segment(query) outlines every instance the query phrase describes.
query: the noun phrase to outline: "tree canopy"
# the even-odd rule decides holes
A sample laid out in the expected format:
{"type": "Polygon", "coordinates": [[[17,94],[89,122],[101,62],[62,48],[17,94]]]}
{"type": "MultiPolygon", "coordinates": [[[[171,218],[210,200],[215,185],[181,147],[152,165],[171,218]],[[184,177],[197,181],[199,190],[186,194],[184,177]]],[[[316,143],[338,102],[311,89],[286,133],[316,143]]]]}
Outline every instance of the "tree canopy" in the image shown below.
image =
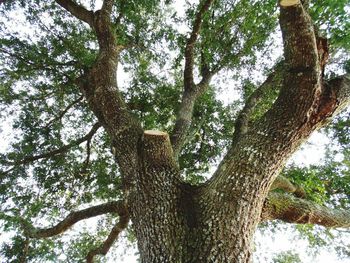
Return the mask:
{"type": "MultiPolygon", "coordinates": [[[[181,180],[192,186],[207,184],[220,161],[252,126],[263,127],[265,118],[289,96],[283,88],[288,63],[298,64],[293,56],[299,51],[284,52],[281,34],[288,35],[288,23],[279,18],[280,11],[277,1],[218,0],[214,1],[99,1],[79,1],[65,0],[47,1],[29,0],[25,1],[0,1],[0,116],[2,123],[2,147],[0,157],[0,230],[10,238],[1,246],[0,255],[8,262],[75,262],[85,259],[89,262],[98,254],[106,254],[122,230],[127,228],[126,233],[129,242],[135,242],[136,234],[125,210],[128,185],[123,167],[134,164],[121,156],[128,154],[129,148],[122,149],[126,143],[135,143],[132,136],[142,131],[158,130],[169,134],[175,159],[179,168],[181,180]],[[95,97],[89,83],[104,83],[107,79],[111,83],[118,82],[118,90],[111,86],[108,91],[117,95],[110,100],[95,97]],[[99,215],[96,230],[85,227],[69,236],[69,228],[78,222],[99,215]],[[133,127],[128,130],[113,130],[106,121],[113,120],[116,127],[133,127]],[[97,108],[97,104],[116,110],[109,113],[97,108]],[[228,99],[221,94],[236,94],[228,99]],[[111,61],[106,58],[114,56],[118,59],[111,61]],[[111,37],[115,45],[110,47],[111,37]]],[[[315,245],[329,244],[340,232],[316,228],[312,224],[330,227],[350,228],[350,112],[346,109],[331,122],[329,114],[322,110],[310,114],[316,124],[306,134],[327,125],[321,132],[330,138],[323,164],[302,167],[294,163],[284,167],[272,186],[264,204],[261,228],[271,232],[287,222],[300,223],[296,228],[315,245]],[[271,219],[280,219],[283,224],[265,223],[271,219]]],[[[311,18],[316,38],[320,67],[325,89],[331,94],[343,75],[349,88],[350,60],[350,3],[346,0],[301,1],[311,18]]],[[[336,246],[341,256],[350,256],[348,240],[340,240],[336,246]]],[[[275,262],[299,262],[299,256],[289,252],[284,256],[278,256],[275,262]]],[[[343,111],[350,96],[347,90],[347,98],[343,101],[337,98],[343,111]]],[[[289,49],[286,39],[284,49],[289,49]]],[[[306,62],[312,54],[303,58],[306,62]]],[[[277,124],[288,127],[288,123],[277,124]]]]}

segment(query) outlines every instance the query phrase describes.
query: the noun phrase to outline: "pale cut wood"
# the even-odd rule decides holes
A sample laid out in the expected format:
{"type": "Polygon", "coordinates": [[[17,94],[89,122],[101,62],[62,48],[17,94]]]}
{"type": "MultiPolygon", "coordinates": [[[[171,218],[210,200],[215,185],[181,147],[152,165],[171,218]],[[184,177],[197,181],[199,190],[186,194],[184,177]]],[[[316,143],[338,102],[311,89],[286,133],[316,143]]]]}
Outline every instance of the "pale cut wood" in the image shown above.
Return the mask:
{"type": "Polygon", "coordinates": [[[283,7],[287,7],[296,5],[300,4],[300,0],[281,0],[280,3],[281,6],[283,7]]]}
{"type": "Polygon", "coordinates": [[[169,135],[165,132],[164,132],[157,130],[145,130],[144,133],[145,135],[156,136],[167,136],[169,135]]]}

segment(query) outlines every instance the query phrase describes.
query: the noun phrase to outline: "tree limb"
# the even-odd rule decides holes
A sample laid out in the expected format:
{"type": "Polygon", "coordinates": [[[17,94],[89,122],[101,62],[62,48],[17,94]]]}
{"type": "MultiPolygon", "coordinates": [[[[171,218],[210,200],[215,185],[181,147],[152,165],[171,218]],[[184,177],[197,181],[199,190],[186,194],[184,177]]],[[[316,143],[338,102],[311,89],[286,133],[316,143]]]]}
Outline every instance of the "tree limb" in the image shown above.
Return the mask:
{"type": "Polygon", "coordinates": [[[100,123],[96,123],[86,135],[78,139],[73,141],[70,143],[65,145],[58,149],[57,149],[44,153],[38,155],[28,156],[21,160],[12,162],[10,161],[4,161],[5,166],[6,165],[21,165],[30,163],[41,159],[50,158],[56,155],[65,153],[66,152],[73,147],[74,147],[86,141],[90,140],[97,131],[101,126],[101,124],[100,123]]]}
{"type": "MultiPolygon", "coordinates": [[[[310,135],[312,131],[324,124],[323,120],[332,116],[341,108],[348,103],[350,83],[348,76],[323,85],[321,81],[322,73],[319,61],[315,35],[312,21],[302,5],[298,4],[295,6],[281,7],[280,20],[284,42],[285,70],[283,76],[283,85],[277,99],[269,110],[249,128],[229,150],[213,176],[205,186],[206,199],[216,200],[215,192],[222,194],[224,200],[241,200],[240,205],[223,202],[219,209],[215,210],[215,214],[240,211],[240,217],[248,218],[241,227],[242,231],[246,231],[246,221],[258,222],[260,216],[263,220],[280,219],[287,222],[302,223],[311,223],[331,227],[349,227],[349,212],[328,209],[305,200],[286,195],[275,193],[268,193],[270,187],[287,160],[310,135]],[[262,215],[261,213],[266,195],[267,197],[262,215]],[[245,203],[250,205],[241,205],[245,203]]],[[[241,223],[237,220],[229,226],[236,228],[241,223]]]]}
{"type": "MultiPolygon", "coordinates": [[[[284,44],[284,54],[285,60],[282,87],[277,99],[266,113],[260,118],[233,144],[208,183],[206,187],[213,191],[220,191],[223,195],[238,197],[248,203],[257,205],[239,208],[242,216],[248,217],[252,220],[257,220],[261,212],[262,203],[270,187],[287,160],[298,148],[315,128],[310,125],[311,114],[317,107],[318,99],[321,93],[321,74],[315,36],[311,19],[301,3],[294,6],[280,8],[280,22],[284,44]]],[[[223,205],[222,210],[227,209],[233,210],[231,207],[223,205]]]]}
{"type": "Polygon", "coordinates": [[[93,27],[93,23],[94,17],[93,12],[88,10],[84,7],[83,6],[78,4],[71,0],[55,0],[57,3],[69,12],[74,16],[80,20],[84,21],[92,27],[93,27]]]}
{"type": "Polygon", "coordinates": [[[210,7],[214,0],[207,0],[200,6],[193,24],[193,28],[190,36],[187,41],[185,51],[184,85],[184,89],[180,107],[174,127],[174,128],[171,134],[171,141],[175,157],[177,158],[183,146],[186,142],[186,140],[191,123],[194,105],[196,100],[207,88],[213,75],[213,73],[203,69],[205,65],[201,65],[201,71],[202,77],[201,81],[197,84],[194,83],[193,71],[194,63],[194,47],[198,37],[202,24],[203,16],[210,7]]]}
{"type": "Polygon", "coordinates": [[[350,228],[350,212],[325,207],[304,199],[300,199],[287,194],[273,193],[269,193],[263,208],[261,217],[262,221],[273,220],[278,219],[288,223],[309,224],[315,224],[327,227],[350,228]]]}
{"type": "Polygon", "coordinates": [[[181,102],[179,112],[178,110],[176,121],[173,129],[171,133],[171,142],[173,149],[174,155],[177,159],[180,152],[185,143],[188,136],[188,132],[191,125],[194,106],[196,100],[201,92],[195,92],[195,90],[184,90],[181,102]]]}
{"type": "Polygon", "coordinates": [[[91,138],[87,140],[86,145],[86,157],[84,161],[83,160],[83,165],[81,169],[81,174],[86,174],[88,172],[88,168],[90,163],[91,147],[91,138]]]}
{"type": "Polygon", "coordinates": [[[107,238],[99,247],[89,251],[86,258],[86,262],[89,263],[93,263],[93,260],[96,255],[106,255],[113,244],[118,237],[121,232],[127,227],[129,221],[129,217],[130,216],[126,215],[125,216],[121,216],[119,221],[112,229],[107,238]]]}
{"type": "Polygon", "coordinates": [[[188,89],[192,89],[194,84],[193,76],[194,56],[194,46],[198,38],[199,33],[200,29],[201,29],[203,16],[210,7],[213,1],[214,0],[206,0],[201,6],[198,11],[195,18],[192,31],[190,36],[187,42],[185,50],[185,59],[184,80],[184,86],[185,90],[188,89]]]}
{"type": "Polygon", "coordinates": [[[127,216],[127,209],[125,205],[124,201],[113,201],[98,205],[85,209],[78,211],[72,212],[64,219],[56,225],[52,227],[43,229],[35,228],[31,226],[24,222],[23,226],[26,236],[33,238],[45,238],[54,236],[60,234],[64,232],[71,227],[76,223],[82,220],[101,215],[108,213],[117,213],[121,218],[127,216]]]}
{"type": "Polygon", "coordinates": [[[111,14],[114,3],[114,0],[104,0],[102,6],[101,10],[104,12],[108,13],[106,14],[111,14]]]}
{"type": "Polygon", "coordinates": [[[93,26],[99,45],[99,49],[97,58],[91,67],[85,70],[83,74],[76,80],[76,84],[80,89],[87,101],[90,108],[106,131],[111,140],[112,150],[116,161],[120,168],[122,177],[122,183],[126,200],[128,195],[131,183],[135,178],[138,165],[138,145],[143,133],[143,130],[139,121],[132,114],[128,108],[123,97],[118,88],[117,81],[117,71],[120,52],[124,47],[118,44],[117,37],[111,21],[111,15],[108,11],[112,6],[112,1],[106,1],[103,6],[106,10],[99,10],[95,12],[93,26]]]}

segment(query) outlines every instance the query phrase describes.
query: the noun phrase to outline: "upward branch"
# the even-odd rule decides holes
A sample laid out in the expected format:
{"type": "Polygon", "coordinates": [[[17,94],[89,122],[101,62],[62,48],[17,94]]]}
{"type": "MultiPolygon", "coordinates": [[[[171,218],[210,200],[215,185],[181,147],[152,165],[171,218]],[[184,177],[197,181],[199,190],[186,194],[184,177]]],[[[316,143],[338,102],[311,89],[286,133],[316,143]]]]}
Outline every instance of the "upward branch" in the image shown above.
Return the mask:
{"type": "MultiPolygon", "coordinates": [[[[267,112],[246,131],[244,125],[246,119],[243,115],[243,126],[238,124],[238,133],[243,133],[231,147],[215,173],[209,185],[221,190],[226,188],[227,194],[231,191],[240,196],[245,195],[246,200],[256,200],[257,195],[261,196],[265,195],[287,159],[310,134],[314,129],[310,124],[312,112],[316,109],[321,90],[321,74],[315,35],[311,18],[300,2],[294,6],[280,6],[280,22],[283,38],[285,59],[282,80],[282,87],[277,99],[267,112]],[[249,167],[244,172],[244,176],[238,172],[243,167],[249,167]],[[240,185],[250,185],[250,187],[237,188],[240,185]]],[[[251,107],[248,102],[246,110],[250,111],[251,107]]]]}
{"type": "Polygon", "coordinates": [[[192,31],[190,36],[187,42],[185,50],[185,59],[184,80],[184,86],[185,90],[188,89],[192,89],[194,84],[193,76],[194,58],[194,47],[198,37],[202,24],[203,15],[205,14],[211,5],[213,1],[214,0],[206,0],[201,6],[198,11],[195,18],[192,31]]]}
{"type": "Polygon", "coordinates": [[[123,181],[124,190],[128,189],[127,182],[133,181],[138,164],[138,157],[137,146],[143,132],[140,122],[132,115],[126,104],[124,99],[117,86],[117,71],[120,53],[123,47],[118,45],[117,36],[112,24],[111,17],[111,12],[115,1],[109,0],[103,2],[102,9],[94,13],[93,28],[99,44],[98,56],[92,66],[88,69],[78,78],[76,82],[87,101],[90,108],[106,131],[110,138],[114,155],[121,170],[123,181]]]}
{"type": "Polygon", "coordinates": [[[113,7],[116,2],[112,0],[103,0],[101,9],[94,12],[87,11],[85,8],[71,0],[55,0],[59,4],[73,15],[89,24],[93,30],[98,42],[98,51],[97,58],[90,67],[85,69],[83,73],[75,80],[75,84],[79,87],[89,106],[103,127],[110,138],[112,148],[115,159],[120,168],[122,179],[122,183],[125,195],[125,199],[128,199],[129,190],[136,178],[138,166],[138,144],[143,134],[143,130],[140,123],[132,114],[128,108],[122,95],[118,88],[117,81],[117,72],[120,53],[125,47],[118,44],[118,36],[112,21],[112,13],[113,7]]]}
{"type": "Polygon", "coordinates": [[[62,119],[65,114],[73,107],[81,101],[83,100],[83,96],[80,96],[80,97],[73,101],[63,110],[53,118],[46,124],[45,123],[44,127],[49,127],[55,122],[62,119]]]}
{"type": "Polygon", "coordinates": [[[196,100],[207,88],[213,75],[213,73],[206,70],[201,70],[202,76],[202,80],[197,84],[194,83],[193,71],[194,69],[194,48],[197,41],[202,24],[204,14],[207,12],[214,0],[205,0],[200,6],[195,18],[191,34],[187,41],[185,51],[184,85],[184,89],[181,103],[174,128],[171,134],[171,141],[173,148],[175,157],[177,158],[186,141],[191,123],[194,105],[196,100]]]}

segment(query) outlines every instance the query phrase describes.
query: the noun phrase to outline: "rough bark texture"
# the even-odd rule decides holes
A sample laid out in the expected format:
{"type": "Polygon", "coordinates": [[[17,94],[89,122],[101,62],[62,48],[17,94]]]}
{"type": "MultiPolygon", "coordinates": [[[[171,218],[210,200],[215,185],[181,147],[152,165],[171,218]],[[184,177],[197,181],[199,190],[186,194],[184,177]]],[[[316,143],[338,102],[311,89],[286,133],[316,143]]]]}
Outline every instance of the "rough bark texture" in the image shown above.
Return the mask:
{"type": "Polygon", "coordinates": [[[141,169],[137,180],[138,194],[133,202],[132,211],[134,228],[138,239],[139,249],[141,254],[142,262],[182,262],[181,259],[184,250],[183,245],[185,236],[184,219],[181,213],[179,206],[181,202],[180,175],[173,155],[169,137],[166,133],[145,131],[140,147],[140,157],[139,164],[141,169]]]}
{"type": "MultiPolygon", "coordinates": [[[[157,262],[161,263],[168,262],[227,262],[244,263],[251,262],[251,245],[254,232],[261,219],[261,212],[265,204],[263,219],[280,219],[291,222],[324,224],[326,226],[338,226],[343,224],[330,223],[330,219],[334,214],[328,211],[323,217],[304,216],[315,211],[321,214],[323,210],[319,207],[308,206],[306,202],[284,196],[280,201],[277,194],[273,194],[264,202],[272,184],[285,162],[303,141],[316,129],[345,106],[348,102],[350,86],[348,77],[339,78],[323,84],[321,65],[312,21],[300,1],[280,1],[281,9],[280,21],[284,42],[285,60],[283,64],[283,83],[277,82],[282,86],[278,99],[267,113],[253,124],[247,126],[249,115],[263,91],[259,89],[249,100],[238,119],[232,146],[211,179],[201,186],[192,186],[182,182],[177,161],[177,157],[186,140],[188,130],[191,122],[194,103],[209,83],[211,76],[208,72],[202,76],[202,81],[196,85],[193,80],[194,46],[200,30],[202,17],[212,4],[211,0],[203,1],[199,6],[192,33],[188,40],[185,53],[184,92],[176,123],[170,140],[167,133],[156,131],[143,131],[139,122],[132,117],[117,87],[116,76],[120,47],[111,26],[110,16],[113,1],[104,1],[102,9],[94,13],[86,10],[72,1],[56,1],[73,15],[89,24],[96,34],[100,49],[97,61],[77,82],[95,115],[110,137],[114,154],[123,178],[124,197],[133,225],[138,243],[142,263],[157,262]],[[288,205],[281,210],[281,202],[288,205]]],[[[298,192],[285,182],[284,189],[290,192],[298,192]]],[[[108,239],[107,244],[98,251],[104,253],[109,245],[108,239]]],[[[266,85],[274,83],[272,74],[266,85]]]]}

